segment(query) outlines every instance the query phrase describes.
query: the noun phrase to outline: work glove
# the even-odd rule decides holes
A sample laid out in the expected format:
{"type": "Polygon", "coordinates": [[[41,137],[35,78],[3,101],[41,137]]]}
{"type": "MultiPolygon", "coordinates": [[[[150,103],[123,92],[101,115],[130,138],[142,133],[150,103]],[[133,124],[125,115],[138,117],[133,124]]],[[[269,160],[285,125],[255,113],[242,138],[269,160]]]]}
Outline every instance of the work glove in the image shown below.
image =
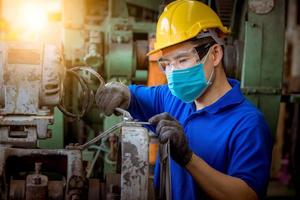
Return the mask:
{"type": "Polygon", "coordinates": [[[99,108],[105,115],[109,116],[114,113],[115,109],[115,108],[120,107],[118,108],[128,109],[130,102],[130,92],[127,86],[121,83],[117,82],[110,82],[112,83],[108,83],[103,87],[98,88],[95,97],[96,104],[99,108]]]}
{"type": "Polygon", "coordinates": [[[149,121],[152,125],[156,125],[156,134],[158,135],[160,143],[165,144],[169,139],[170,145],[170,151],[172,159],[174,160],[183,167],[187,166],[186,165],[191,159],[193,153],[190,149],[188,145],[188,142],[183,129],[179,122],[173,118],[167,113],[165,113],[167,112],[156,115],[149,119],[149,121]]]}

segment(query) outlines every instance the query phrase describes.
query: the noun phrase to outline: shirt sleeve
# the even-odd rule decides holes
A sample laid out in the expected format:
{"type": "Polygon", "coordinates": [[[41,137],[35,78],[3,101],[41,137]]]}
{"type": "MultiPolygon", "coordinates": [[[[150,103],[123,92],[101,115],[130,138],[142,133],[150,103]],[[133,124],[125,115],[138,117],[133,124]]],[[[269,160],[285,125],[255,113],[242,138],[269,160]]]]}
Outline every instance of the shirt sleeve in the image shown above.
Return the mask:
{"type": "Polygon", "coordinates": [[[131,98],[130,105],[128,109],[128,110],[135,119],[138,119],[142,121],[148,121],[149,118],[164,111],[163,106],[164,108],[164,95],[166,91],[166,86],[159,86],[149,87],[138,85],[131,85],[130,84],[129,89],[131,93],[131,98]]]}
{"type": "Polygon", "coordinates": [[[265,198],[269,177],[269,173],[271,161],[272,145],[272,141],[270,133],[268,128],[261,114],[255,114],[250,116],[243,120],[237,128],[236,133],[232,137],[230,141],[229,148],[229,162],[228,175],[239,178],[246,182],[257,194],[260,199],[265,198]]]}

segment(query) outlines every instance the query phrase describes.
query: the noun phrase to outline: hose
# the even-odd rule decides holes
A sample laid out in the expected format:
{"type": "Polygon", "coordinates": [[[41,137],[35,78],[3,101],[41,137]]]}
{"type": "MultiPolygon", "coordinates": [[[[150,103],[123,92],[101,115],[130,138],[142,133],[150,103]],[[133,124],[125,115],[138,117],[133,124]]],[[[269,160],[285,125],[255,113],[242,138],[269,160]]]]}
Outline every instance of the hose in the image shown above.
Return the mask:
{"type": "Polygon", "coordinates": [[[66,116],[71,118],[77,120],[81,119],[91,108],[93,104],[94,100],[94,95],[93,91],[89,86],[88,81],[82,76],[77,72],[80,71],[85,71],[93,75],[98,79],[99,83],[99,87],[104,87],[105,83],[104,79],[100,76],[100,74],[90,67],[86,66],[81,66],[83,67],[74,67],[67,70],[67,75],[71,75],[72,76],[78,81],[82,89],[83,97],[82,102],[81,109],[78,113],[78,114],[73,113],[67,110],[62,101],[62,97],[61,100],[58,106],[58,107],[62,112],[66,116]]]}
{"type": "Polygon", "coordinates": [[[90,94],[89,96],[90,91],[87,85],[85,80],[78,74],[77,73],[70,70],[67,70],[67,74],[68,74],[74,77],[79,83],[82,89],[83,93],[83,103],[82,108],[78,114],[73,113],[67,110],[64,105],[62,101],[63,98],[61,98],[61,100],[58,106],[58,107],[62,112],[62,113],[68,117],[77,119],[78,121],[84,115],[86,111],[88,106],[88,102],[90,101],[90,94]]]}

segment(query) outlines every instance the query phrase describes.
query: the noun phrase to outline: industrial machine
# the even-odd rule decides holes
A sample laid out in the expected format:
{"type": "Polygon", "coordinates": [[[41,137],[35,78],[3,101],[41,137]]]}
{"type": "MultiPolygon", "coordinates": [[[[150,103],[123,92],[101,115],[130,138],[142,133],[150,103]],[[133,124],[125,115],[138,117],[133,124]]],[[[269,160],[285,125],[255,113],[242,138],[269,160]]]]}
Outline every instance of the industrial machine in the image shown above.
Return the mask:
{"type": "Polygon", "coordinates": [[[104,118],[93,104],[95,91],[105,84],[103,77],[106,81],[117,79],[129,83],[133,80],[146,82],[147,78],[147,71],[145,67],[140,70],[136,69],[146,62],[144,53],[148,50],[148,32],[154,32],[155,25],[154,20],[157,12],[147,5],[146,9],[139,5],[114,1],[57,1],[54,10],[42,10],[50,1],[38,2],[20,2],[1,1],[1,19],[6,19],[1,30],[0,55],[1,87],[0,158],[0,199],[148,199],[148,180],[149,176],[148,151],[149,136],[148,131],[139,124],[124,117],[118,117],[104,118]],[[26,19],[32,13],[28,12],[21,19],[21,25],[11,21],[10,14],[12,10],[18,8],[23,11],[33,11],[41,16],[33,16],[27,24],[26,19]],[[151,17],[149,22],[135,22],[133,17],[129,17],[128,10],[129,6],[133,10],[144,9],[145,15],[141,19],[151,17]],[[97,136],[101,137],[101,141],[95,140],[82,148],[78,146],[97,136]],[[41,24],[44,14],[46,15],[47,26],[41,24]],[[35,10],[37,5],[43,12],[39,13],[35,10]],[[114,126],[115,122],[121,122],[114,126]],[[144,41],[133,41],[139,39],[144,41]],[[76,16],[72,15],[76,11],[76,16]],[[19,26],[9,26],[15,24],[19,26]]]}
{"type": "MultiPolygon", "coordinates": [[[[157,17],[164,6],[171,1],[119,0],[60,0],[50,1],[23,0],[0,0],[0,170],[0,199],[154,199],[154,194],[151,182],[151,175],[154,165],[157,145],[151,143],[155,140],[143,126],[144,124],[131,119],[126,112],[119,110],[120,116],[104,117],[94,103],[94,92],[108,81],[120,81],[126,84],[134,83],[143,84],[162,84],[165,80],[161,72],[157,71],[155,57],[146,58],[146,53],[153,43],[157,17]],[[161,77],[159,82],[152,81],[151,77],[161,77]]],[[[224,64],[230,76],[241,80],[241,87],[245,93],[264,113],[274,134],[276,129],[278,111],[281,95],[281,83],[283,65],[284,25],[284,1],[269,0],[265,1],[255,0],[242,1],[226,0],[204,1],[216,10],[225,25],[230,27],[232,33],[226,42],[224,64]],[[269,34],[271,29],[279,34],[269,34]]]]}
{"type": "Polygon", "coordinates": [[[1,182],[1,199],[21,199],[26,197],[26,199],[46,199],[48,194],[51,199],[61,198],[65,196],[70,199],[83,193],[85,182],[80,151],[37,149],[37,143],[38,139],[43,139],[50,138],[52,134],[48,127],[48,125],[53,123],[53,108],[58,105],[62,96],[62,82],[65,72],[61,51],[52,45],[44,45],[28,43],[3,43],[2,41],[0,50],[1,54],[1,124],[0,136],[1,150],[0,163],[1,168],[0,172],[1,182]],[[53,179],[42,174],[42,167],[50,173],[61,174],[53,179]],[[49,164],[45,163],[56,159],[61,165],[49,164]],[[30,171],[35,168],[35,173],[25,173],[30,171]]]}
{"type": "MultiPolygon", "coordinates": [[[[100,199],[100,181],[93,180],[93,187],[88,187],[89,180],[90,172],[86,175],[80,148],[57,149],[53,150],[37,148],[37,141],[43,139],[50,138],[52,134],[47,125],[53,124],[53,108],[60,105],[63,89],[62,81],[66,73],[60,50],[50,45],[27,44],[19,42],[17,43],[1,43],[1,57],[1,106],[0,155],[1,199],[85,199],[89,194],[93,198],[100,199]]],[[[124,122],[121,127],[122,147],[122,160],[120,181],[122,182],[122,199],[128,199],[134,196],[138,199],[147,199],[148,179],[148,164],[147,159],[148,137],[146,129],[139,126],[135,123],[124,122]]],[[[109,194],[114,195],[114,189],[109,194]]],[[[104,133],[99,136],[104,138],[104,133]]],[[[115,191],[116,195],[121,195],[115,191]]],[[[89,167],[92,169],[93,164],[89,167]]]]}

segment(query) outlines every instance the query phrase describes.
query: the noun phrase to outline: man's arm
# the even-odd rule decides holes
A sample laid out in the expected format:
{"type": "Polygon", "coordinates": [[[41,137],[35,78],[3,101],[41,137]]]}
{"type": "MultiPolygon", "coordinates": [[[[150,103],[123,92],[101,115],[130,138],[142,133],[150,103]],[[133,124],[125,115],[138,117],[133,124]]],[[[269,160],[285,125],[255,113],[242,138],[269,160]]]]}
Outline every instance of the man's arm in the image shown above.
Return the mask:
{"type": "Polygon", "coordinates": [[[209,166],[204,160],[193,154],[191,159],[186,166],[186,168],[190,173],[199,186],[203,189],[208,196],[213,199],[224,200],[232,199],[249,200],[257,200],[258,198],[255,192],[242,180],[238,178],[227,175],[220,172],[209,166]]]}
{"type": "Polygon", "coordinates": [[[128,110],[135,119],[138,119],[142,121],[146,121],[151,117],[159,113],[163,112],[164,108],[164,100],[165,94],[168,90],[166,86],[156,86],[148,87],[140,85],[131,85],[127,88],[129,88],[131,96],[130,105],[129,104],[128,110]]]}
{"type": "Polygon", "coordinates": [[[153,87],[149,87],[134,85],[127,86],[119,82],[111,82],[102,87],[98,88],[95,96],[95,100],[101,112],[108,116],[112,115],[115,111],[115,108],[119,107],[128,110],[134,118],[144,121],[148,120],[152,116],[161,112],[163,108],[163,104],[164,92],[166,91],[166,87],[161,86],[153,87]]]}
{"type": "MultiPolygon", "coordinates": [[[[257,199],[264,196],[266,184],[268,180],[269,160],[268,140],[263,133],[264,130],[257,126],[251,128],[247,127],[240,129],[238,133],[233,136],[229,142],[230,147],[228,150],[228,165],[227,174],[218,171],[207,164],[204,160],[193,153],[189,147],[188,142],[183,129],[179,122],[173,118],[167,113],[161,113],[149,119],[150,124],[156,125],[156,134],[158,135],[160,143],[166,143],[169,139],[172,159],[178,163],[182,167],[187,169],[201,189],[210,197],[213,199],[257,199]]],[[[249,123],[250,118],[246,119],[249,123]]]]}

